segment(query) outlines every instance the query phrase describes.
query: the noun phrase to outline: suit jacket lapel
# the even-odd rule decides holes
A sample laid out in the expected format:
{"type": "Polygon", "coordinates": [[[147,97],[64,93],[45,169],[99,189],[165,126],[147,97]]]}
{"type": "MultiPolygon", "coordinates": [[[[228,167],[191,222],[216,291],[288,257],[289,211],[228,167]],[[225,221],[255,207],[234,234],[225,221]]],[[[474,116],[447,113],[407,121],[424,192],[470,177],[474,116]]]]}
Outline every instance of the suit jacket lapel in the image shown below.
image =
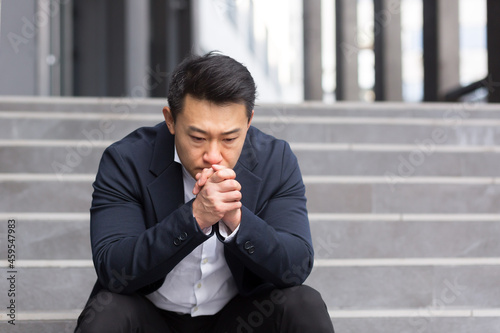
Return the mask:
{"type": "Polygon", "coordinates": [[[182,166],[178,163],[174,162],[174,137],[170,134],[166,125],[162,123],[157,134],[150,166],[150,171],[158,177],[148,185],[148,190],[154,209],[157,220],[159,222],[184,203],[184,198],[182,170],[182,166]]]}
{"type": "Polygon", "coordinates": [[[242,190],[242,204],[251,211],[255,212],[262,181],[260,177],[256,176],[252,171],[257,165],[259,161],[257,159],[254,148],[251,143],[247,134],[247,137],[243,149],[237,164],[234,169],[236,173],[236,180],[241,184],[242,190]]]}

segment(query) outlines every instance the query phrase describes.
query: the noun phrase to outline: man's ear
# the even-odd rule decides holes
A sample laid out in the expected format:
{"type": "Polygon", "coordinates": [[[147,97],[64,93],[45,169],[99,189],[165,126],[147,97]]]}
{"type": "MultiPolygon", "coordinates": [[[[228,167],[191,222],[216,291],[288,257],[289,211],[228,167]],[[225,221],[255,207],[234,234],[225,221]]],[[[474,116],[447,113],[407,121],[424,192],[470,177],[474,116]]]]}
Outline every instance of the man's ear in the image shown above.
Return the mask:
{"type": "Polygon", "coordinates": [[[254,110],[253,109],[250,117],[248,121],[247,130],[250,126],[254,115],[254,110]]]}
{"type": "Polygon", "coordinates": [[[163,113],[165,121],[170,132],[173,136],[175,133],[175,125],[174,120],[169,107],[165,106],[163,109],[163,113]]]}

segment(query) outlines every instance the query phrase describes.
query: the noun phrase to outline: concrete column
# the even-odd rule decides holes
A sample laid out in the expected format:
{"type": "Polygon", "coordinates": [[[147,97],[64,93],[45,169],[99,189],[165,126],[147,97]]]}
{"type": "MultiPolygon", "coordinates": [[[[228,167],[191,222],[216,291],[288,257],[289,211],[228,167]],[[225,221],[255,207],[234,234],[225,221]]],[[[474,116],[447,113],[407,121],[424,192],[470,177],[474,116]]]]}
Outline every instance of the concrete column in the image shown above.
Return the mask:
{"type": "Polygon", "coordinates": [[[336,0],[336,70],[336,99],[340,100],[355,101],[359,100],[358,67],[358,52],[359,50],[357,40],[357,1],[349,0],[336,0]]]}
{"type": "Polygon", "coordinates": [[[377,101],[402,101],[402,57],[401,34],[401,16],[400,14],[401,0],[374,0],[374,11],[375,15],[374,20],[375,58],[375,95],[377,101]]]}
{"type": "Polygon", "coordinates": [[[61,23],[62,27],[61,36],[61,85],[61,96],[73,96],[73,1],[69,1],[61,5],[61,23]]]}
{"type": "Polygon", "coordinates": [[[36,42],[37,36],[36,27],[36,23],[33,19],[37,9],[37,0],[26,0],[22,1],[3,1],[2,6],[2,16],[1,20],[2,32],[0,36],[0,95],[37,95],[37,55],[36,42]]]}
{"type": "Polygon", "coordinates": [[[498,20],[500,13],[500,2],[497,0],[487,0],[487,33],[488,55],[488,75],[487,86],[489,93],[488,101],[491,103],[500,103],[500,63],[499,59],[500,49],[500,21],[498,20]]]}
{"type": "Polygon", "coordinates": [[[459,86],[460,82],[459,71],[459,5],[457,0],[423,0],[424,16],[424,101],[434,101],[443,100],[446,93],[450,90],[459,86]]]}
{"type": "Polygon", "coordinates": [[[126,0],[125,13],[125,30],[126,28],[125,44],[126,56],[125,54],[126,81],[125,90],[128,96],[134,93],[141,93],[145,90],[147,95],[143,97],[149,97],[151,88],[150,83],[146,81],[147,86],[144,85],[144,79],[148,76],[149,55],[149,1],[126,0]],[[139,92],[138,88],[141,88],[139,92]]]}
{"type": "Polygon", "coordinates": [[[317,100],[321,101],[323,99],[322,78],[322,66],[321,31],[321,0],[303,0],[303,24],[304,30],[303,34],[304,42],[304,100],[317,100]]]}
{"type": "Polygon", "coordinates": [[[50,96],[61,96],[61,70],[62,48],[61,42],[63,29],[61,29],[61,4],[55,1],[51,1],[52,11],[50,15],[50,53],[46,61],[48,68],[49,66],[50,76],[49,80],[50,84],[50,96]]]}
{"type": "Polygon", "coordinates": [[[0,37],[1,35],[1,6],[2,0],[0,0],[0,37]]]}
{"type": "Polygon", "coordinates": [[[48,61],[49,59],[51,43],[51,39],[50,32],[51,34],[50,24],[51,18],[49,14],[50,12],[50,0],[37,0],[36,14],[38,14],[39,21],[37,27],[36,43],[37,59],[36,67],[37,89],[37,95],[43,96],[47,96],[51,95],[50,68],[48,61]]]}
{"type": "MultiPolygon", "coordinates": [[[[151,8],[150,13],[151,39],[150,37],[151,52],[150,63],[152,68],[161,72],[171,73],[182,59],[192,51],[193,44],[192,33],[192,13],[191,6],[192,0],[150,0],[150,4],[151,8]]],[[[159,82],[158,81],[151,93],[151,97],[160,97],[164,98],[168,92],[168,78],[159,82]]]]}

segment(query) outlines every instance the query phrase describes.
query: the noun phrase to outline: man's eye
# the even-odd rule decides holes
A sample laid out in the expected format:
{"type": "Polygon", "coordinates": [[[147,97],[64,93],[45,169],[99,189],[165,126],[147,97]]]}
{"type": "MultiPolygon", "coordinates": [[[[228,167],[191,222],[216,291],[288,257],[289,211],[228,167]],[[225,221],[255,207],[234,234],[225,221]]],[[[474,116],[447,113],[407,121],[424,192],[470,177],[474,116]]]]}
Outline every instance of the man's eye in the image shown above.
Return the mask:
{"type": "Polygon", "coordinates": [[[237,139],[235,138],[226,138],[225,137],[224,142],[229,143],[231,143],[235,141],[237,139]]]}
{"type": "Polygon", "coordinates": [[[196,142],[200,142],[203,141],[203,138],[194,136],[191,136],[192,140],[196,142]]]}

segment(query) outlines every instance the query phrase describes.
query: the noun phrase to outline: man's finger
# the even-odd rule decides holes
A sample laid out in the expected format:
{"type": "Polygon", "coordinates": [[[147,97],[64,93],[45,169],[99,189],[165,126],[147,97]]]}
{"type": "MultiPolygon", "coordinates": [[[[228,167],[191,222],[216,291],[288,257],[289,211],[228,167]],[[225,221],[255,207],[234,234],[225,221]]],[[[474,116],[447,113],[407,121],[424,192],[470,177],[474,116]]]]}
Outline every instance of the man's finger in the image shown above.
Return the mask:
{"type": "Polygon", "coordinates": [[[228,168],[222,165],[214,164],[213,163],[212,168],[213,170],[218,171],[228,168]]]}
{"type": "Polygon", "coordinates": [[[232,191],[224,193],[223,200],[223,202],[229,203],[232,202],[240,201],[242,199],[242,195],[240,191],[234,190],[236,191],[232,191]]]}
{"type": "Polygon", "coordinates": [[[197,174],[195,177],[197,181],[193,189],[192,194],[196,195],[200,192],[201,188],[205,185],[207,180],[212,176],[215,171],[211,168],[204,168],[202,172],[197,174]]]}
{"type": "Polygon", "coordinates": [[[225,192],[237,191],[241,191],[241,186],[239,182],[234,179],[228,179],[218,183],[219,187],[218,187],[220,192],[224,193],[225,192]]]}
{"type": "Polygon", "coordinates": [[[236,174],[233,169],[225,168],[218,171],[217,171],[209,178],[211,182],[216,183],[222,182],[222,181],[230,179],[234,179],[236,178],[236,174]]]}

